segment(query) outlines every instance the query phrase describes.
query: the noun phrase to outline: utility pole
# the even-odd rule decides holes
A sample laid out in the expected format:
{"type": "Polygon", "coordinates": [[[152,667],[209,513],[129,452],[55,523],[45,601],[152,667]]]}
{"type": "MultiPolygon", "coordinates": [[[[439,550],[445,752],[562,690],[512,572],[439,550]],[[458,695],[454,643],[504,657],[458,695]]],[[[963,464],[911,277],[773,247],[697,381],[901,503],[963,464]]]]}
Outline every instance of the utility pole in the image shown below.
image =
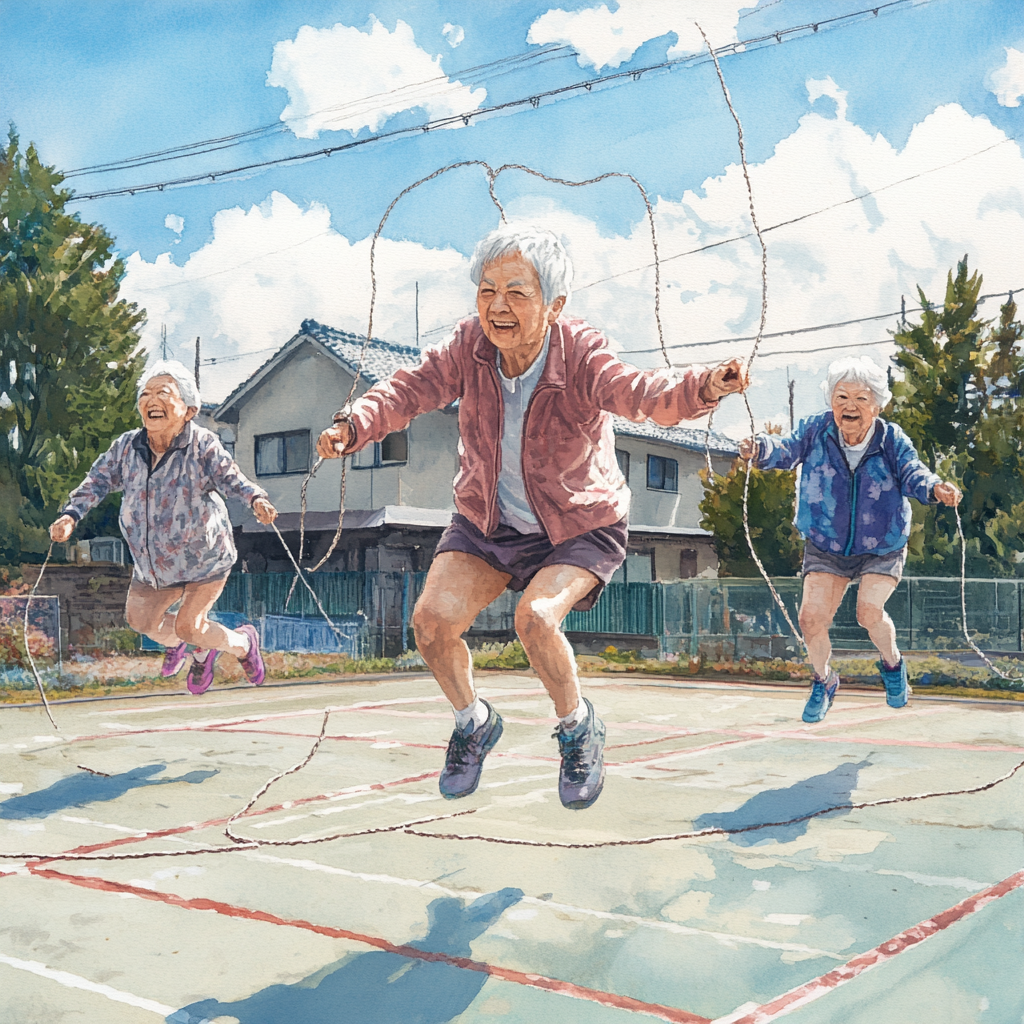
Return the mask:
{"type": "Polygon", "coordinates": [[[194,374],[197,390],[200,386],[200,337],[197,336],[195,344],[195,363],[194,374]]]}
{"type": "Polygon", "coordinates": [[[789,378],[789,371],[787,367],[787,376],[789,399],[790,428],[792,433],[795,428],[795,417],[794,396],[795,380],[789,378]]]}
{"type": "Polygon", "coordinates": [[[165,361],[167,358],[167,338],[166,325],[161,323],[161,358],[165,361]]]}
{"type": "Polygon", "coordinates": [[[418,298],[419,293],[418,286],[418,280],[415,283],[415,326],[416,346],[419,347],[419,321],[418,298]]]}

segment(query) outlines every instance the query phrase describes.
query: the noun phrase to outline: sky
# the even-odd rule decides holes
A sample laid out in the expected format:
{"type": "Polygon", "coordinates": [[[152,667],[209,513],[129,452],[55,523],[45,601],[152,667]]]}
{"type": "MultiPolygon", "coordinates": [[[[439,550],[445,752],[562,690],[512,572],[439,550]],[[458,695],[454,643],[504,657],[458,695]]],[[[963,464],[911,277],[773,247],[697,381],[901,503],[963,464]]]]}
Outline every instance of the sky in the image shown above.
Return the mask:
{"type": "MultiPolygon", "coordinates": [[[[112,233],[127,267],[121,295],[148,311],[142,342],[156,358],[165,328],[169,354],[191,366],[201,337],[203,398],[218,402],[294,335],[306,318],[365,335],[370,312],[370,240],[390,205],[407,186],[453,163],[516,164],[574,182],[613,172],[635,177],[650,198],[661,261],[660,313],[670,358],[677,365],[749,356],[761,313],[761,251],[753,236],[736,130],[697,23],[715,47],[743,132],[757,218],[767,247],[767,330],[753,365],[750,398],[756,422],[789,423],[787,381],[793,380],[797,418],[825,407],[819,384],[831,359],[866,353],[885,365],[903,299],[912,323],[920,289],[941,302],[947,274],[963,256],[984,275],[983,295],[1024,288],[1024,4],[1019,0],[899,0],[872,11],[856,0],[628,0],[595,2],[340,2],[50,0],[0,0],[0,113],[76,193],[71,209],[112,233]]],[[[624,176],[573,189],[509,169],[494,187],[510,221],[545,226],[563,238],[576,268],[568,311],[602,329],[624,358],[646,368],[665,365],[657,334],[651,231],[640,190],[624,176]]],[[[425,346],[443,342],[451,325],[474,308],[468,265],[475,243],[500,222],[479,165],[449,170],[398,199],[377,242],[374,335],[406,345],[425,346]]],[[[728,399],[714,425],[739,438],[749,431],[741,401],[728,399]]],[[[982,307],[996,317],[998,296],[982,307]]]]}

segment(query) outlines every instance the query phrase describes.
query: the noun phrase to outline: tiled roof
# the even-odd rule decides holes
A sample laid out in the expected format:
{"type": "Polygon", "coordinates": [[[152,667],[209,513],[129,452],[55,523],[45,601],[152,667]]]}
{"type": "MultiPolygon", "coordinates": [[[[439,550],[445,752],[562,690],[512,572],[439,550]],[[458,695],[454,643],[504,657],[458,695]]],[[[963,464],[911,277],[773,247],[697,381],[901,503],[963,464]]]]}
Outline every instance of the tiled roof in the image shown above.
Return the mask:
{"type": "MultiPolygon", "coordinates": [[[[705,428],[681,426],[663,427],[649,421],[637,423],[618,416],[613,416],[613,428],[616,435],[662,441],[689,449],[704,452],[707,432],[705,428]]],[[[734,455],[738,455],[738,443],[723,434],[712,431],[708,439],[712,453],[734,455]]]]}
{"type": "MultiPolygon", "coordinates": [[[[423,351],[413,346],[397,345],[375,338],[370,343],[365,356],[362,375],[367,384],[374,384],[387,378],[400,368],[419,365],[423,351]]],[[[311,319],[302,321],[300,333],[314,338],[355,369],[360,363],[365,337],[331,328],[311,319]]]]}

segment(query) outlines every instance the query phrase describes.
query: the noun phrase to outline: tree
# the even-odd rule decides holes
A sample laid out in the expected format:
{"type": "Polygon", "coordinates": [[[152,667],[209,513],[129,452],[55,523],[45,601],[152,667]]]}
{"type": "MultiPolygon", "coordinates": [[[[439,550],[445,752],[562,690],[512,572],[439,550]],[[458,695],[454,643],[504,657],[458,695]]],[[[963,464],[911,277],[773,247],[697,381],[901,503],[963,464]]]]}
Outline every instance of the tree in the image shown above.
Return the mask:
{"type": "MultiPolygon", "coordinates": [[[[751,538],[758,556],[770,576],[793,576],[799,571],[802,555],[802,540],[792,523],[795,499],[795,471],[761,469],[752,469],[748,501],[751,538]]],[[[700,471],[705,493],[699,507],[702,513],[701,527],[713,532],[719,561],[719,575],[751,578],[760,574],[751,556],[743,525],[743,491],[747,466],[738,458],[725,477],[715,473],[710,481],[706,470],[700,471]]]]}
{"type": "MultiPolygon", "coordinates": [[[[113,254],[114,241],[100,225],[89,224],[65,210],[72,193],[58,188],[63,178],[54,168],[42,165],[32,144],[22,153],[12,125],[6,149],[0,153],[0,559],[10,562],[47,550],[47,527],[67,494],[113,438],[136,425],[135,385],[145,362],[136,331],[145,313],[117,297],[125,267],[113,254]]],[[[113,501],[86,520],[109,522],[113,501]]]]}
{"type": "MultiPolygon", "coordinates": [[[[967,257],[948,275],[944,304],[936,308],[919,288],[922,321],[894,333],[897,363],[904,378],[893,382],[893,401],[885,415],[905,429],[925,462],[938,474],[957,481],[965,493],[960,509],[966,543],[969,575],[1024,575],[1024,522],[1024,411],[1020,398],[1024,374],[1024,356],[1018,348],[1024,334],[1012,296],[1001,307],[997,322],[978,317],[978,301],[983,279],[979,273],[968,274],[967,257]]],[[[960,570],[960,551],[954,512],[942,506],[916,507],[908,561],[911,571],[924,575],[957,575],[960,570]]]]}

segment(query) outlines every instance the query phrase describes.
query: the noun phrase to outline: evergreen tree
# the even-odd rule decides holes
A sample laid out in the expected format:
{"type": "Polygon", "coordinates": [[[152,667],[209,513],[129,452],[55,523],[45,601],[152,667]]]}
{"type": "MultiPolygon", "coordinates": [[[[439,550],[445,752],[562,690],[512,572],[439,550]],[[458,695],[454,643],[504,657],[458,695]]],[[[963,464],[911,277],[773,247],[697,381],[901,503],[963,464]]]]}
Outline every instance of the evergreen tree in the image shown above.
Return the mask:
{"type": "MultiPolygon", "coordinates": [[[[944,305],[935,308],[920,289],[921,322],[896,332],[896,363],[903,371],[903,379],[893,382],[893,402],[885,414],[907,432],[925,462],[939,475],[956,479],[965,492],[960,512],[967,543],[967,566],[969,575],[1011,575],[1024,569],[1016,556],[1024,551],[1024,407],[1020,400],[1024,371],[1024,356],[1018,346],[1024,335],[1012,295],[1001,308],[997,324],[979,318],[978,301],[983,279],[978,272],[969,275],[966,256],[948,276],[944,305]]],[[[960,570],[960,551],[954,512],[942,505],[915,509],[915,524],[911,539],[908,570],[921,575],[957,575],[960,570]]]]}
{"type": "MultiPolygon", "coordinates": [[[[0,152],[0,560],[11,562],[45,552],[48,542],[47,529],[68,491],[78,483],[94,459],[108,447],[113,438],[137,425],[134,387],[145,363],[136,331],[145,313],[117,297],[125,267],[113,254],[114,241],[101,226],[89,224],[65,209],[72,193],[59,188],[63,176],[41,163],[32,144],[22,153],[12,125],[6,149],[0,152]]],[[[90,518],[110,528],[111,503],[95,511],[90,518]]]]}

